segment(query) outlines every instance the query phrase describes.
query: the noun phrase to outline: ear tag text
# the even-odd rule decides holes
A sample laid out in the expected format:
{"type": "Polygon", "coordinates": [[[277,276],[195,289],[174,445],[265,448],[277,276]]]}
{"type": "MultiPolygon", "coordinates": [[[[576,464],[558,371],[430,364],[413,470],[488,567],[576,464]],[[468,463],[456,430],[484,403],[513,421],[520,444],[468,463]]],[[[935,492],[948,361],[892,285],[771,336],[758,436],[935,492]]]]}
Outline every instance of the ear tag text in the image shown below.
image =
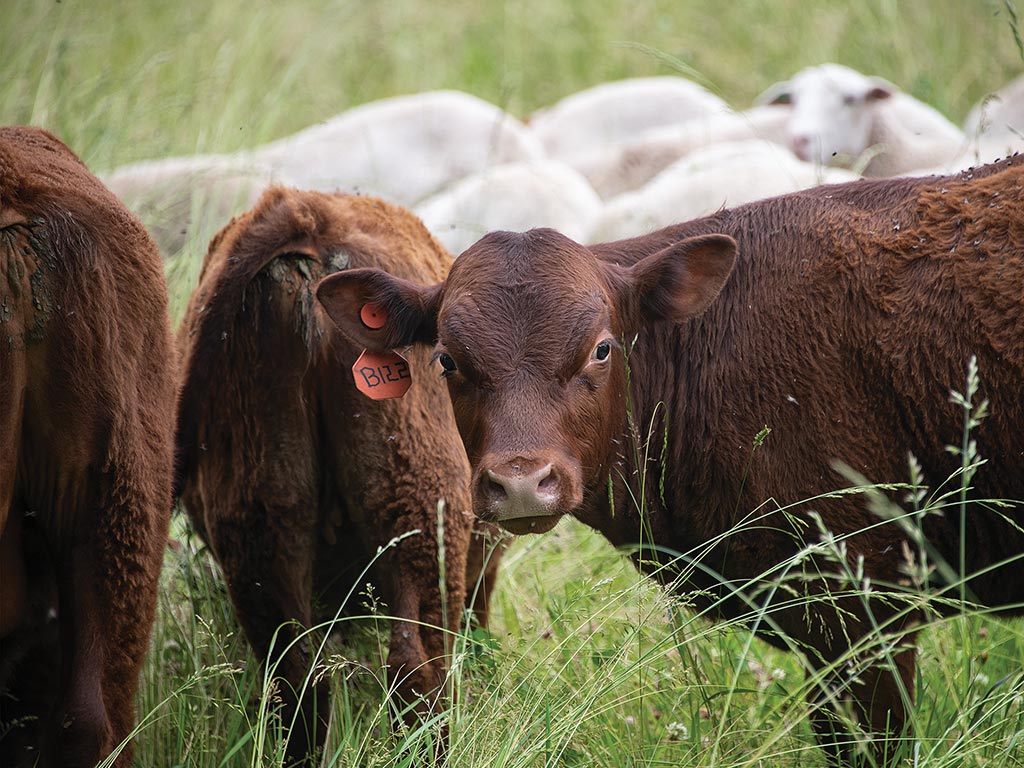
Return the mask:
{"type": "Polygon", "coordinates": [[[354,364],[352,369],[354,381],[357,389],[369,398],[376,400],[401,398],[411,386],[411,375],[408,361],[398,353],[390,351],[380,353],[364,350],[354,364]]]}

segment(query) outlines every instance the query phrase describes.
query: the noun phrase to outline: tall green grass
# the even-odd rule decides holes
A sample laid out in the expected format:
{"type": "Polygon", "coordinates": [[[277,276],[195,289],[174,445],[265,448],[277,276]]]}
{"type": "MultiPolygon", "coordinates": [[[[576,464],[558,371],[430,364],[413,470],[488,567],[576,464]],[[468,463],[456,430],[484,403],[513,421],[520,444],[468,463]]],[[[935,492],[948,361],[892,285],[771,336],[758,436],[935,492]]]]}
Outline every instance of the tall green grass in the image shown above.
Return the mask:
{"type": "MultiPolygon", "coordinates": [[[[168,2],[6,0],[0,25],[0,123],[36,123],[56,132],[97,171],[142,158],[237,149],[279,137],[367,100],[435,88],[460,88],[524,115],[584,86],[626,76],[679,73],[696,79],[741,108],[768,85],[810,64],[834,60],[890,79],[959,122],[971,104],[1023,70],[1011,3],[1000,0],[868,0],[864,2],[764,0],[700,3],[683,0],[509,0],[501,3],[340,0],[168,2]]],[[[804,696],[817,682],[805,680],[799,656],[770,648],[733,623],[708,623],[636,570],[597,535],[568,520],[547,536],[517,540],[505,560],[488,631],[461,635],[455,647],[453,684],[459,693],[443,716],[451,727],[445,765],[515,768],[558,766],[820,766],[824,760],[810,733],[804,696]]],[[[281,763],[275,721],[265,713],[275,694],[242,637],[215,567],[177,522],[175,535],[185,543],[168,553],[153,644],[141,684],[137,764],[148,766],[272,766],[281,763]]],[[[1024,628],[1019,621],[1001,621],[966,605],[961,615],[923,629],[915,711],[916,742],[905,764],[930,768],[1024,766],[1024,628]]],[[[394,732],[384,673],[387,608],[380,605],[361,621],[347,621],[318,663],[330,674],[335,696],[328,755],[334,766],[401,766],[418,764],[433,747],[432,727],[394,732]]],[[[178,312],[194,282],[204,243],[194,242],[170,274],[178,312]]]]}
{"type": "Polygon", "coordinates": [[[218,0],[209,3],[114,0],[5,0],[0,28],[0,123],[34,123],[56,131],[97,171],[137,159],[196,152],[230,151],[282,136],[363,102],[393,95],[439,88],[460,88],[524,115],[582,87],[626,76],[678,73],[691,76],[741,108],[765,87],[807,65],[833,60],[886,77],[960,122],[972,103],[1022,71],[1021,61],[1006,0],[868,0],[864,1],[748,0],[714,3],[685,0],[511,0],[483,3],[455,0],[451,2],[340,0],[218,0]]]}
{"type": "MultiPolygon", "coordinates": [[[[805,696],[819,681],[805,678],[799,656],[767,647],[735,622],[709,623],[687,609],[685,596],[674,596],[644,578],[594,534],[568,521],[548,536],[520,541],[505,562],[490,631],[462,635],[455,644],[454,679],[458,697],[440,716],[450,724],[450,743],[443,765],[518,768],[542,766],[824,766],[808,725],[805,696]]],[[[186,549],[169,554],[159,617],[139,705],[148,718],[135,742],[140,766],[280,766],[276,723],[265,714],[274,692],[253,660],[226,605],[223,586],[205,558],[186,549]]],[[[970,607],[961,617],[927,625],[921,635],[921,665],[916,683],[915,766],[1011,766],[1024,762],[1024,627],[1018,622],[997,621],[970,607]]],[[[386,607],[346,626],[344,639],[330,644],[317,672],[331,674],[336,701],[327,751],[333,766],[403,766],[434,748],[431,727],[395,732],[383,672],[386,607]]]]}
{"type": "MultiPolygon", "coordinates": [[[[823,685],[821,673],[806,675],[800,656],[767,647],[745,629],[746,624],[770,625],[773,613],[753,603],[748,616],[712,624],[689,608],[687,593],[667,591],[643,576],[595,534],[569,521],[547,536],[521,539],[506,557],[489,630],[464,633],[455,638],[452,682],[456,696],[437,717],[450,725],[446,752],[436,765],[520,768],[547,766],[824,766],[808,724],[806,699],[823,685]]],[[[924,611],[919,671],[910,694],[915,698],[914,736],[902,765],[999,767],[1024,764],[1024,625],[996,620],[964,598],[959,564],[907,557],[907,578],[914,587],[869,583],[845,554],[844,541],[825,533],[787,562],[767,565],[755,582],[779,585],[774,604],[803,603],[802,568],[812,556],[833,582],[832,596],[888,602],[909,611],[924,611]],[[943,578],[946,588],[926,590],[929,562],[943,578]],[[940,620],[933,607],[956,616],[940,620]]],[[[222,583],[208,559],[187,544],[169,554],[161,609],[140,709],[149,716],[138,737],[139,761],[143,765],[279,766],[281,743],[272,717],[273,687],[252,661],[227,607],[222,583]]],[[[336,702],[327,751],[330,766],[418,766],[436,747],[436,722],[393,732],[394,702],[388,699],[380,630],[389,621],[386,606],[374,605],[361,620],[345,622],[342,639],[329,645],[313,673],[331,675],[336,702]]],[[[913,527],[928,513],[960,514],[961,492],[982,459],[968,451],[963,454],[964,468],[946,486],[924,494],[913,473],[903,488],[874,486],[851,474],[853,487],[877,513],[879,525],[902,524],[917,547],[913,527]],[[892,490],[910,490],[906,507],[894,504],[892,490]]],[[[880,631],[835,664],[851,680],[865,657],[884,662],[894,649],[880,631]]],[[[985,411],[975,398],[976,377],[961,396],[966,434],[985,411]]],[[[758,524],[757,512],[740,525],[758,524]]]]}

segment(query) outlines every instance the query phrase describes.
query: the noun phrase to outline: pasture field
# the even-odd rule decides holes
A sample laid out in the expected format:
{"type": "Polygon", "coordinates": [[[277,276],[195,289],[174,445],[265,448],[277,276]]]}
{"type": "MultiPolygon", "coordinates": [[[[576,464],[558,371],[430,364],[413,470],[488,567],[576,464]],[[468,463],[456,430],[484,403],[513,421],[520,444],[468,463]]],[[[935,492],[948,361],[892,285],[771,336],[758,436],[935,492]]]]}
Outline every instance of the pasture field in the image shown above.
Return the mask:
{"type": "MultiPolygon", "coordinates": [[[[693,78],[742,109],[765,87],[809,65],[832,60],[883,76],[960,122],[971,105],[1024,70],[1014,2],[1007,0],[734,0],[722,4],[687,0],[506,0],[502,2],[374,0],[160,2],[117,0],[4,0],[0,29],[0,124],[39,124],[57,133],[97,172],[134,160],[200,152],[230,151],[272,140],[371,99],[438,88],[463,89],[522,115],[581,88],[620,77],[677,73],[693,78]]],[[[637,571],[599,537],[569,520],[547,536],[518,539],[506,557],[494,600],[491,630],[463,635],[457,642],[448,750],[438,764],[470,768],[698,766],[765,768],[825,765],[806,719],[805,695],[816,680],[805,681],[798,656],[770,648],[742,627],[709,623],[637,571]]],[[[183,545],[167,552],[159,616],[138,704],[142,722],[135,746],[139,766],[279,766],[273,719],[265,714],[274,696],[241,636],[215,568],[178,516],[172,530],[183,545]]],[[[916,691],[916,741],[904,765],[925,768],[1024,766],[1024,624],[953,604],[954,616],[923,628],[916,691]]],[[[328,645],[321,660],[334,685],[336,702],[327,756],[337,766],[419,766],[433,746],[429,727],[393,734],[384,685],[382,626],[388,610],[366,597],[366,619],[349,623],[346,640],[328,645]]],[[[168,266],[175,306],[181,307],[192,286],[206,244],[194,241],[168,266]]],[[[950,442],[957,442],[961,425],[950,424],[950,442]]],[[[851,573],[850,589],[865,588],[851,573]]]]}

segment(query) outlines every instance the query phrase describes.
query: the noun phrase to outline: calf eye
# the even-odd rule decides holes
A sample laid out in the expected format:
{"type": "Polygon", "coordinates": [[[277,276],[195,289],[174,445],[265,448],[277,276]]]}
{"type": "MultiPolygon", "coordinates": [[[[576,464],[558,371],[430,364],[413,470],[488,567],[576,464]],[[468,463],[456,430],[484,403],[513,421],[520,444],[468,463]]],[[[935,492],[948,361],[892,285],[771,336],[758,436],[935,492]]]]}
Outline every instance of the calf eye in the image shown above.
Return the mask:
{"type": "Polygon", "coordinates": [[[457,370],[457,366],[454,360],[447,353],[439,353],[438,358],[443,370],[442,373],[443,376],[451,374],[457,370]]]}
{"type": "Polygon", "coordinates": [[[593,358],[598,361],[603,361],[608,358],[610,351],[610,341],[601,341],[595,348],[593,354],[593,358]]]}

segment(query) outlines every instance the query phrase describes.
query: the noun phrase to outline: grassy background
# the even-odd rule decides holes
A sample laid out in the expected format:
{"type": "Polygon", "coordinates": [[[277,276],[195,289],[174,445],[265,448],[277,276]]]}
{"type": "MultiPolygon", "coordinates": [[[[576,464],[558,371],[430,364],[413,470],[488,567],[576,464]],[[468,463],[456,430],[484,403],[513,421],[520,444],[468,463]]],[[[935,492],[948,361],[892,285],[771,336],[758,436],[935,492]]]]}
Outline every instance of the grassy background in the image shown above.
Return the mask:
{"type": "Polygon", "coordinates": [[[682,73],[693,77],[741,108],[764,88],[803,67],[830,60],[888,78],[959,122],[973,103],[1023,70],[1005,0],[869,0],[865,1],[747,0],[713,3],[684,0],[506,0],[502,2],[371,0],[230,0],[167,2],[120,0],[4,0],[0,40],[0,122],[40,124],[56,131],[96,169],[144,158],[201,151],[228,151],[282,136],[368,100],[436,88],[460,88],[523,115],[582,87],[625,76],[682,73]]]}
{"type": "MultiPolygon", "coordinates": [[[[584,86],[620,77],[674,73],[693,77],[739,108],[772,83],[808,65],[832,60],[888,78],[959,122],[973,103],[1024,70],[1011,12],[1015,7],[1000,0],[735,1],[703,4],[689,0],[507,0],[503,3],[344,0],[157,2],[3,0],[0,28],[0,122],[41,124],[57,133],[97,171],[139,159],[196,152],[229,151],[277,138],[367,100],[436,88],[462,88],[522,116],[584,86]]],[[[496,597],[491,637],[457,655],[461,696],[450,712],[452,741],[448,763],[459,766],[821,766],[806,722],[801,669],[797,657],[770,649],[739,628],[697,621],[595,536],[568,521],[546,537],[519,540],[509,554],[496,597]]],[[[207,559],[188,548],[169,553],[159,618],[139,706],[148,716],[136,745],[140,766],[277,765],[267,720],[258,714],[268,690],[234,622],[219,579],[207,559]]],[[[918,691],[918,766],[1024,766],[1024,627],[973,614],[924,631],[918,691]]],[[[426,731],[392,736],[383,689],[377,618],[354,627],[328,658],[339,701],[330,739],[337,765],[407,765],[428,740],[426,731]]],[[[191,285],[178,279],[171,289],[183,297],[191,285]]]]}

